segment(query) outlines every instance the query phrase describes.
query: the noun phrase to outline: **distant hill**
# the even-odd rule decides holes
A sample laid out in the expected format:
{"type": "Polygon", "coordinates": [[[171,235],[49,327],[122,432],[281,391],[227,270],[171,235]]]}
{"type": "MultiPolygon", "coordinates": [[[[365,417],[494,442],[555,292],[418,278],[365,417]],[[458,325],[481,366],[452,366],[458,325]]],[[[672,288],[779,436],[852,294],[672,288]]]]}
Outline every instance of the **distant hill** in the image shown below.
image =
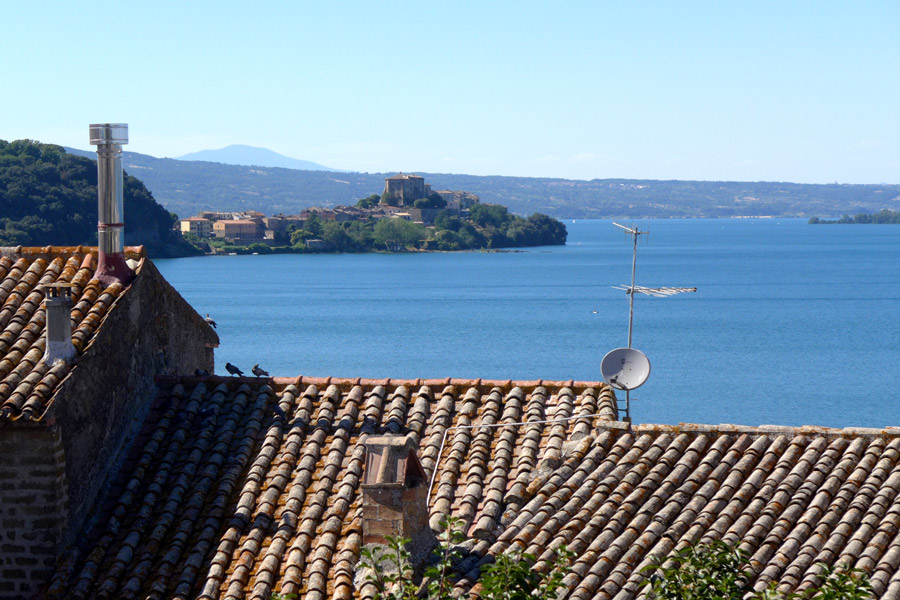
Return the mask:
{"type": "Polygon", "coordinates": [[[243,145],[231,145],[224,148],[213,150],[204,150],[187,154],[176,158],[177,160],[192,161],[203,161],[233,165],[257,166],[316,171],[339,172],[339,170],[323,166],[313,162],[291,158],[268,149],[243,145]]]}
{"type": "MultiPolygon", "coordinates": [[[[482,201],[506,206],[514,213],[527,216],[537,212],[560,218],[666,218],[747,216],[836,217],[845,214],[870,213],[883,209],[900,210],[900,185],[803,184],[770,182],[718,182],[609,179],[577,180],[542,178],[416,173],[423,176],[433,189],[463,190],[479,195],[482,201]]],[[[355,204],[358,199],[384,191],[384,178],[397,173],[377,173],[331,172],[231,165],[162,158],[125,151],[124,157],[125,168],[144,182],[158,201],[184,218],[205,209],[236,210],[254,209],[269,214],[279,213],[294,214],[307,207],[355,204]]],[[[89,156],[92,152],[71,150],[89,156]]]]}
{"type": "MultiPolygon", "coordinates": [[[[98,198],[97,193],[97,161],[67,153],[59,146],[26,140],[9,142],[0,139],[0,246],[97,245],[98,198]]],[[[151,257],[170,257],[191,255],[198,253],[173,230],[174,217],[156,202],[142,182],[131,176],[125,176],[124,183],[125,244],[144,245],[151,257]]]]}

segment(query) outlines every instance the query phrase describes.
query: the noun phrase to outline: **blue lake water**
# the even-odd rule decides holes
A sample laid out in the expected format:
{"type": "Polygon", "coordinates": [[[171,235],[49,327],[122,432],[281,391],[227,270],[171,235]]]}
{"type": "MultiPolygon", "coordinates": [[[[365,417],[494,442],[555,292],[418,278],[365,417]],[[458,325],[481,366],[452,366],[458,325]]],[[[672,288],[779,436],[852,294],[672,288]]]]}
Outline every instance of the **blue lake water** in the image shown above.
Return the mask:
{"type": "MultiPolygon", "coordinates": [[[[277,376],[297,376],[600,380],[599,363],[608,350],[627,345],[628,295],[611,286],[630,282],[632,242],[608,221],[567,222],[568,245],[500,253],[226,256],[155,261],[164,275],[201,314],[209,313],[217,322],[221,345],[215,354],[218,373],[227,360],[248,371],[255,362],[277,376]]],[[[900,423],[900,226],[872,225],[813,226],[800,219],[757,220],[641,220],[633,223],[651,233],[638,246],[637,285],[697,286],[698,292],[666,298],[636,297],[633,345],[648,355],[653,368],[647,384],[632,392],[632,419],[642,423],[721,423],[884,427],[900,423]]]]}

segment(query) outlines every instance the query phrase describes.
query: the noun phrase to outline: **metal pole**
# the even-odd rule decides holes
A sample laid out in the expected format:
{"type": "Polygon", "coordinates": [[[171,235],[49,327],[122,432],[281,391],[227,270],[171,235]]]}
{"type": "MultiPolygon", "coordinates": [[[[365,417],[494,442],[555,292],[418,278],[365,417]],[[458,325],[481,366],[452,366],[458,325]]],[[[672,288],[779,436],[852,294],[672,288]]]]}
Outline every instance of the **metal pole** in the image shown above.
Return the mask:
{"type": "Polygon", "coordinates": [[[634,240],[633,258],[631,287],[629,291],[629,316],[628,339],[628,348],[632,348],[633,311],[633,309],[635,282],[636,262],[636,252],[638,236],[638,232],[636,227],[632,233],[634,240]]]}

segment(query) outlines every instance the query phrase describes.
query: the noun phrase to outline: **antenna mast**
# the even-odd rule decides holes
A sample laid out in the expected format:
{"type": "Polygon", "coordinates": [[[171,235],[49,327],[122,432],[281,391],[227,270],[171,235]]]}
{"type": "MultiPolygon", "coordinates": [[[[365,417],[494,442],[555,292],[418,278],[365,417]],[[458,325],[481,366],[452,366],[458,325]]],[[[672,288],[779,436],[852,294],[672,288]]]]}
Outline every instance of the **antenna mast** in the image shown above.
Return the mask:
{"type": "Polygon", "coordinates": [[[636,264],[636,255],[638,236],[649,234],[649,231],[639,231],[636,227],[632,228],[613,222],[614,225],[620,228],[633,237],[633,252],[632,271],[631,286],[625,289],[629,296],[629,315],[628,338],[628,348],[632,348],[633,316],[634,292],[635,288],[636,264]]]}
{"type": "Polygon", "coordinates": [[[613,350],[605,356],[600,368],[605,380],[613,387],[626,392],[625,421],[631,423],[630,410],[630,391],[644,383],[649,375],[650,369],[650,362],[642,352],[632,349],[634,294],[640,293],[656,297],[666,297],[685,292],[696,292],[697,288],[656,287],[652,288],[635,285],[637,244],[639,235],[647,235],[650,231],[642,231],[635,227],[629,227],[613,222],[615,226],[620,228],[633,237],[632,277],[630,286],[621,285],[612,287],[625,291],[629,296],[629,310],[628,343],[627,348],[613,350]]]}

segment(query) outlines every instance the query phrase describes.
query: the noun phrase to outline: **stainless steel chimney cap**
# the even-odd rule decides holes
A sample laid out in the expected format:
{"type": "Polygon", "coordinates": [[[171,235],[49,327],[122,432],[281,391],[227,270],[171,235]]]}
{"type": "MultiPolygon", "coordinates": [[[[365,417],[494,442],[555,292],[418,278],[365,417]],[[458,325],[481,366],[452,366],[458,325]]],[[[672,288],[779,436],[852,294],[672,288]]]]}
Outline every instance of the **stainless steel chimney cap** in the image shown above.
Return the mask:
{"type": "Polygon", "coordinates": [[[112,143],[119,144],[128,144],[128,125],[124,123],[105,123],[103,124],[92,124],[89,126],[90,132],[90,143],[93,145],[108,144],[112,143]]]}

